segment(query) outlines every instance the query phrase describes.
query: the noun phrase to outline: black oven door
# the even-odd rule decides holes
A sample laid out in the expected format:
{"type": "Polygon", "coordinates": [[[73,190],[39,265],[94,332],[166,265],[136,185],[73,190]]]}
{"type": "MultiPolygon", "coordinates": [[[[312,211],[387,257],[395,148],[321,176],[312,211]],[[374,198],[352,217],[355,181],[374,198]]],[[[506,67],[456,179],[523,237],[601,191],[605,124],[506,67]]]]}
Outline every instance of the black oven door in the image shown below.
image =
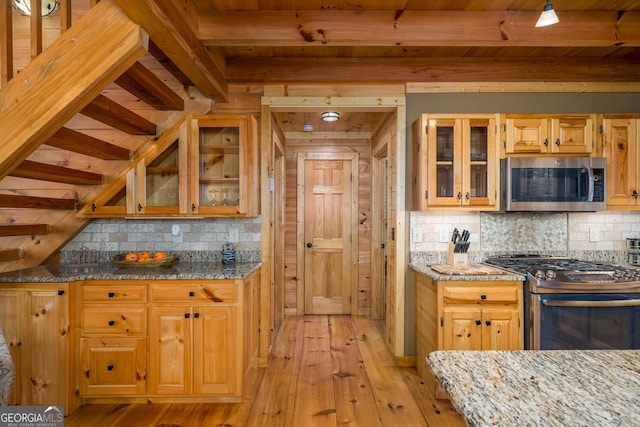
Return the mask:
{"type": "Polygon", "coordinates": [[[530,294],[533,305],[533,349],[640,349],[640,293],[620,293],[617,294],[530,294]]]}

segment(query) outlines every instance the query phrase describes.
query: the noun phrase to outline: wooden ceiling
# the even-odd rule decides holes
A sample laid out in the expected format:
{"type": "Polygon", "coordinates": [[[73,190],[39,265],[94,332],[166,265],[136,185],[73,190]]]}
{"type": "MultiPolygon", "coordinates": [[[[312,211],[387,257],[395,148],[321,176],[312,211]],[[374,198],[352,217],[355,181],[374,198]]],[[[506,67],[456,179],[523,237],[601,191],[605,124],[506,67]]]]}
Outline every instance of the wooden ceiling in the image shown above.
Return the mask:
{"type": "Polygon", "coordinates": [[[638,81],[640,74],[640,1],[553,0],[553,5],[560,20],[559,24],[542,28],[533,27],[546,0],[432,0],[191,0],[192,14],[197,22],[200,42],[211,51],[224,57],[226,62],[226,82],[231,83],[275,82],[280,83],[326,82],[365,83],[388,83],[433,81],[638,81]]]}

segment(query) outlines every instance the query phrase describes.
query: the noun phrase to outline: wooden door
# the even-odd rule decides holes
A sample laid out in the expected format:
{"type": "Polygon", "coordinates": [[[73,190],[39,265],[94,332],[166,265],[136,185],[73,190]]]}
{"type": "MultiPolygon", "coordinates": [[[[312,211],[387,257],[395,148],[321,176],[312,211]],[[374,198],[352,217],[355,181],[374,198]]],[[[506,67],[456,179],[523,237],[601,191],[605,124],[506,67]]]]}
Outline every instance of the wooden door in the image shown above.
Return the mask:
{"type": "Polygon", "coordinates": [[[303,232],[305,314],[350,314],[353,289],[357,283],[357,257],[355,249],[357,245],[352,235],[357,232],[357,154],[322,154],[314,155],[300,153],[299,181],[304,187],[299,189],[299,201],[303,202],[301,221],[303,232]]]}
{"type": "Polygon", "coordinates": [[[506,118],[506,139],[505,154],[538,154],[547,153],[550,142],[548,138],[548,120],[543,118],[506,118]]]}
{"type": "Polygon", "coordinates": [[[462,126],[461,119],[453,118],[443,118],[435,119],[429,118],[428,123],[428,185],[428,196],[427,200],[429,206],[444,206],[457,207],[461,205],[462,197],[462,175],[461,166],[462,144],[462,126]]]}
{"type": "Polygon", "coordinates": [[[236,307],[218,306],[214,307],[195,307],[194,312],[194,357],[193,364],[194,386],[194,393],[237,394],[240,378],[240,371],[239,366],[242,361],[239,343],[236,307]]]}
{"type": "Polygon", "coordinates": [[[443,341],[442,350],[480,350],[482,345],[482,313],[480,308],[457,308],[453,308],[445,309],[443,313],[443,341]]]}
{"type": "Polygon", "coordinates": [[[15,378],[8,401],[8,405],[24,405],[28,403],[22,401],[22,378],[24,377],[22,364],[23,350],[28,350],[28,342],[26,317],[24,314],[24,307],[26,307],[26,292],[17,290],[3,290],[0,294],[0,326],[14,365],[15,378]]]}
{"type": "Polygon", "coordinates": [[[192,376],[192,324],[193,310],[189,307],[181,307],[150,307],[149,350],[149,374],[148,381],[150,394],[191,394],[192,376]]]}
{"type": "Polygon", "coordinates": [[[590,154],[593,150],[593,119],[589,116],[585,117],[564,117],[551,119],[551,132],[550,149],[551,153],[560,154],[590,154]]]}
{"type": "Polygon", "coordinates": [[[637,119],[627,118],[604,118],[603,153],[607,160],[607,191],[606,198],[608,206],[634,206],[637,202],[638,186],[637,157],[638,159],[637,119]]]}
{"type": "Polygon", "coordinates": [[[482,338],[482,350],[514,350],[521,349],[519,343],[518,310],[510,308],[485,308],[482,313],[482,323],[483,327],[482,338]]]}

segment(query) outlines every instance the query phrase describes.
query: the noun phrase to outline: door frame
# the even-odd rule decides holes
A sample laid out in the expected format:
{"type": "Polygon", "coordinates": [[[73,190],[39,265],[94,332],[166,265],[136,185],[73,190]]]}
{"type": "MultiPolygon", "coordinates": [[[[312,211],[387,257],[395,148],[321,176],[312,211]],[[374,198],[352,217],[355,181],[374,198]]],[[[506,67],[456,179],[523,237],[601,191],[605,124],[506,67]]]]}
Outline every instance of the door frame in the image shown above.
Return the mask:
{"type": "Polygon", "coordinates": [[[353,314],[353,303],[357,302],[358,280],[358,203],[359,199],[358,194],[358,163],[359,157],[357,153],[329,153],[299,152],[297,158],[297,229],[296,258],[298,279],[297,294],[297,311],[299,316],[305,314],[307,302],[306,298],[305,267],[305,259],[306,255],[304,230],[305,226],[305,169],[306,161],[349,161],[351,169],[351,223],[350,278],[350,306],[349,313],[353,314]]]}

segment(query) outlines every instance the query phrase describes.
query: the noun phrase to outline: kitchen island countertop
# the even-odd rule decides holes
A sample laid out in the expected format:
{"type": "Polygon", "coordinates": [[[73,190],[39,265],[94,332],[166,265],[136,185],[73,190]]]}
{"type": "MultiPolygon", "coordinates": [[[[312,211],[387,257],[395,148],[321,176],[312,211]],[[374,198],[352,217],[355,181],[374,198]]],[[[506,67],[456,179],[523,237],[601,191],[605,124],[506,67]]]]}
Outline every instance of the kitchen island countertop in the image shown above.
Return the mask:
{"type": "Polygon", "coordinates": [[[430,267],[430,264],[418,263],[410,263],[409,267],[415,271],[431,278],[437,281],[475,281],[479,280],[486,281],[518,281],[523,282],[527,279],[524,275],[518,274],[504,270],[505,274],[494,275],[490,274],[442,274],[437,272],[430,267]]]}
{"type": "Polygon", "coordinates": [[[44,283],[69,282],[79,280],[225,280],[242,280],[261,267],[262,263],[238,263],[226,265],[221,263],[197,262],[179,262],[171,266],[154,268],[142,267],[120,267],[112,263],[101,263],[95,266],[74,267],[66,264],[55,264],[43,265],[27,269],[14,271],[0,274],[0,286],[4,283],[24,283],[33,282],[44,283]]]}
{"type": "Polygon", "coordinates": [[[452,403],[468,424],[473,427],[496,426],[640,426],[640,350],[554,350],[524,351],[433,351],[427,358],[427,365],[448,395],[452,403]]]}

